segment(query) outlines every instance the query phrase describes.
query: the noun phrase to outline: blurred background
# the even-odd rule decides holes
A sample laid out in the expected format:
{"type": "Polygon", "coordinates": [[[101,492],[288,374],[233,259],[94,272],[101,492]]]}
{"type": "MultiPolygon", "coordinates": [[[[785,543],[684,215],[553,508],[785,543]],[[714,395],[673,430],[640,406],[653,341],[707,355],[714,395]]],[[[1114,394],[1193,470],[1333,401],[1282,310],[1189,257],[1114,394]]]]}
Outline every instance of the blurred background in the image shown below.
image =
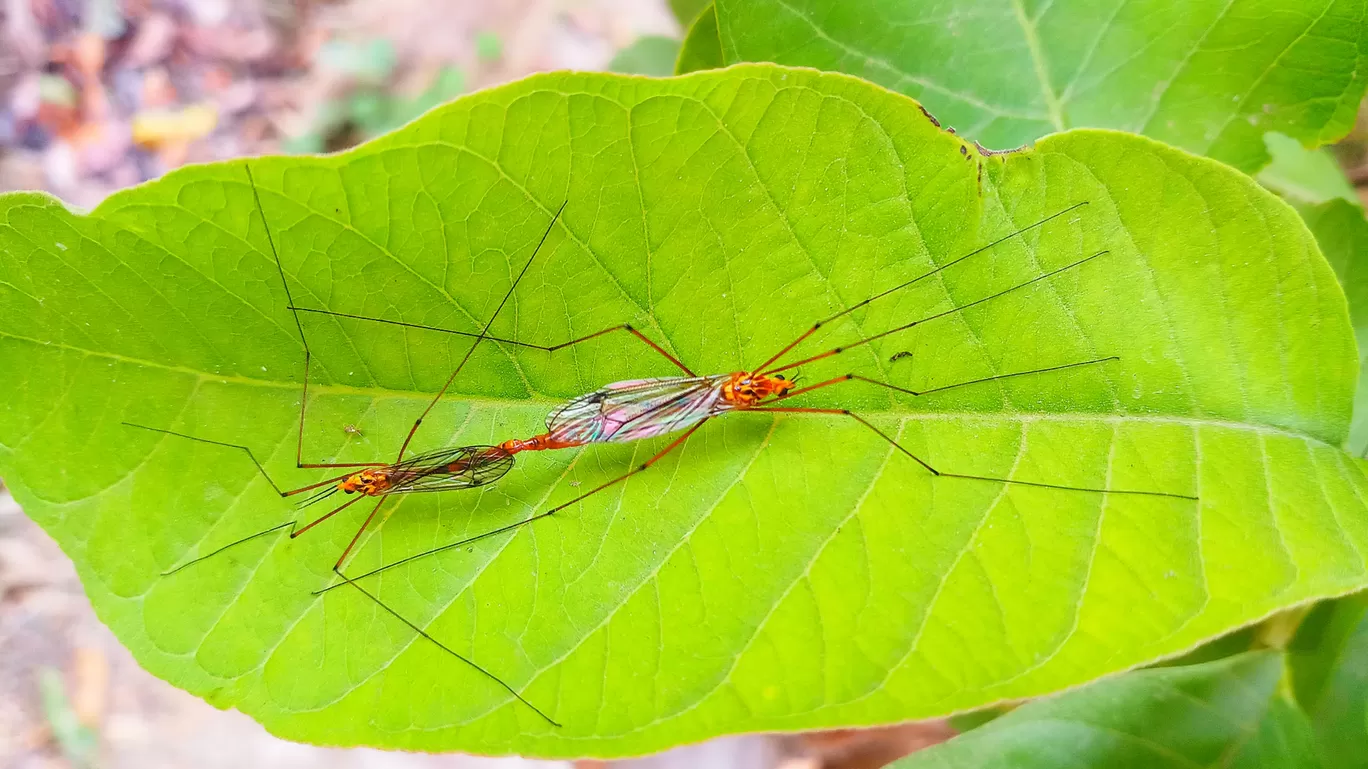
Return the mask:
{"type": "Polygon", "coordinates": [[[549,69],[606,70],[616,53],[644,36],[680,37],[680,25],[665,0],[115,0],[0,0],[0,189],[45,189],[78,206],[91,207],[112,191],[152,178],[182,164],[270,153],[309,153],[343,149],[402,125],[428,109],[461,94],[549,69]]]}
{"type": "MultiPolygon", "coordinates": [[[[562,69],[668,72],[681,25],[664,0],[0,0],[0,190],[45,189],[77,207],[92,208],[111,192],[158,176],[182,164],[264,154],[335,151],[385,132],[458,95],[540,71],[562,69]]],[[[94,616],[69,561],[0,488],[0,766],[6,769],[223,767],[368,769],[561,767],[771,769],[871,769],[954,733],[941,721],[857,732],[725,738],[648,758],[618,762],[551,762],[321,749],[276,740],[243,714],[219,710],[146,674],[94,616]]],[[[696,7],[694,0],[672,0],[678,7],[696,7]]]]}

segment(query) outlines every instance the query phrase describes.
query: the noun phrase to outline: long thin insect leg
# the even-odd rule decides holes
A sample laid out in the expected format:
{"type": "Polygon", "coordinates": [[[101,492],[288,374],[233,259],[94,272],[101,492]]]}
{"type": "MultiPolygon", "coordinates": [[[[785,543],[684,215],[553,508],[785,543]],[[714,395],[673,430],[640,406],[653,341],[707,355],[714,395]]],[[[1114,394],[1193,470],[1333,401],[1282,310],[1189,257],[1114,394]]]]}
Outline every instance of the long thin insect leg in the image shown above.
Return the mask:
{"type": "Polygon", "coordinates": [[[314,526],[342,511],[364,497],[357,497],[336,508],[300,529],[296,529],[299,520],[291,520],[247,536],[222,546],[202,556],[197,557],[183,564],[176,566],[169,570],[162,572],[161,576],[169,576],[197,563],[208,559],[236,546],[289,527],[291,530],[288,536],[292,539],[302,534],[314,526]]]}
{"type": "Polygon", "coordinates": [[[172,575],[199,562],[206,560],[238,545],[245,543],[288,527],[293,527],[298,521],[289,521],[250,535],[220,547],[207,554],[197,557],[183,564],[174,567],[160,573],[163,577],[172,575]]]}
{"type": "Polygon", "coordinates": [[[334,570],[340,570],[346,559],[361,537],[363,533],[374,519],[386,497],[381,496],[338,559],[334,566],[334,570]]]}
{"type": "Polygon", "coordinates": [[[877,340],[937,319],[961,312],[1022,289],[1076,267],[1109,253],[1109,250],[1102,250],[1069,264],[974,301],[925,317],[800,360],[770,369],[760,369],[766,376],[778,373],[845,352],[852,349],[869,344],[877,340]]]}
{"type": "MultiPolygon", "coordinates": [[[[490,341],[549,352],[555,352],[586,341],[618,331],[627,331],[689,376],[697,375],[676,357],[665,350],[630,324],[620,324],[553,345],[546,345],[512,340],[491,336],[482,337],[490,341]]],[[[440,327],[344,313],[312,308],[292,307],[293,310],[397,326],[414,329],[477,338],[481,336],[474,332],[453,330],[440,327]]]]}
{"type": "Polygon", "coordinates": [[[377,596],[366,590],[335,568],[334,570],[343,581],[337,585],[349,584],[419,635],[497,684],[508,692],[516,699],[554,727],[560,728],[561,724],[551,718],[530,702],[503,680],[469,658],[455,651],[435,638],[417,625],[380,600],[377,596]]]}
{"type": "MultiPolygon", "coordinates": [[[[303,327],[297,312],[291,311],[304,352],[304,367],[297,434],[296,457],[296,466],[300,468],[325,468],[355,466],[331,463],[304,463],[302,459],[302,446],[312,356],[303,327]]],[[[244,167],[267,239],[285,292],[288,306],[295,305],[269,224],[265,216],[258,189],[248,163],[244,163],[244,167]]]]}
{"type": "MultiPolygon", "coordinates": [[[[565,201],[553,216],[532,254],[510,286],[484,327],[439,391],[416,420],[401,445],[395,463],[401,462],[410,443],[423,421],[440,400],[455,380],[489,330],[523,278],[527,273],[541,248],[549,237],[569,201],[565,201]]],[[[334,570],[339,572],[348,557],[376,516],[383,502],[383,496],[360,526],[334,566],[334,570]]],[[[311,526],[322,521],[315,521],[311,526]]]]}
{"type": "Polygon", "coordinates": [[[916,277],[876,294],[816,323],[798,337],[752,371],[763,372],[823,326],[875,301],[915,284],[971,257],[984,252],[1004,242],[1027,232],[1088,204],[1087,200],[1068,207],[1032,224],[1003,236],[916,277]]]}
{"type": "Polygon", "coordinates": [[[689,376],[696,376],[696,374],[677,358],[629,324],[623,324],[598,331],[569,341],[547,347],[548,352],[554,352],[615,331],[627,331],[689,376]]]}
{"type": "Polygon", "coordinates": [[[995,381],[1030,375],[1053,372],[1112,361],[1120,360],[1119,355],[1106,357],[1036,369],[1014,372],[944,385],[921,390],[902,387],[853,373],[847,374],[788,392],[784,395],[773,398],[764,403],[771,404],[843,382],[852,381],[862,381],[899,392],[915,396],[922,396],[944,391],[995,381]]]}
{"type": "Polygon", "coordinates": [[[487,333],[499,314],[530,267],[540,249],[549,237],[559,217],[568,203],[566,200],[560,207],[552,218],[532,255],[512,283],[509,289],[474,342],[438,392],[416,420],[402,444],[395,462],[401,461],[410,443],[423,421],[445,394],[487,333]]]}
{"type": "Polygon", "coordinates": [[[799,413],[836,415],[850,417],[872,431],[899,451],[916,462],[936,477],[955,478],[1069,491],[1136,496],[1152,496],[1196,501],[1198,497],[1194,496],[1160,491],[1115,489],[1092,487],[1081,487],[967,474],[952,473],[939,470],[917,456],[894,439],[857,414],[845,409],[794,407],[759,407],[744,410],[750,412],[799,413]]]}
{"type": "MultiPolygon", "coordinates": [[[[345,475],[297,488],[288,490],[283,489],[266,472],[263,465],[254,455],[249,447],[242,445],[202,438],[166,429],[147,426],[129,422],[122,422],[123,425],[174,436],[211,445],[241,450],[248,456],[260,474],[275,491],[282,497],[287,497],[331,483],[346,477],[345,475]]],[[[336,466],[349,468],[384,466],[382,463],[355,463],[336,466]]]]}
{"type": "MultiPolygon", "coordinates": [[[[568,501],[532,517],[468,538],[415,554],[382,566],[352,578],[357,581],[424,557],[465,546],[481,540],[514,530],[551,516],[564,509],[578,503],[647,469],[684,443],[690,436],[712,418],[708,418],[697,423],[655,455],[640,465],[568,501]]],[[[342,585],[344,583],[334,583],[314,592],[317,594],[326,592],[342,585]]]]}

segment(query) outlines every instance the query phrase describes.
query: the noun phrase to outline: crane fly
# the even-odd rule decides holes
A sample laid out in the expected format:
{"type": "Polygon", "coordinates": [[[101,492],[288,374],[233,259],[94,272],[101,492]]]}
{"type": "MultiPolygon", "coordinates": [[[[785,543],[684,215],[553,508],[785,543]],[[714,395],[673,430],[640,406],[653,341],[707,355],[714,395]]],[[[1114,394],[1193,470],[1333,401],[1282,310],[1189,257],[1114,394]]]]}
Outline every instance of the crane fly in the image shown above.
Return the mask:
{"type": "MultiPolygon", "coordinates": [[[[539,347],[552,352],[619,330],[629,331],[682,372],[681,376],[617,381],[570,400],[547,417],[545,432],[525,438],[507,440],[494,449],[514,456],[522,452],[576,448],[595,443],[624,443],[683,432],[645,462],[562,504],[503,527],[402,558],[351,578],[360,580],[410,562],[525,526],[553,515],[646,470],[673,451],[710,420],[734,412],[755,412],[830,415],[854,420],[935,477],[1083,493],[1154,497],[1196,501],[1194,496],[1158,490],[1091,487],[951,472],[933,466],[862,416],[848,409],[775,405],[801,395],[856,380],[905,395],[920,396],[1007,379],[1100,365],[1121,359],[1114,354],[917,390],[903,387],[852,372],[799,388],[796,379],[785,374],[811,362],[832,358],[890,336],[1018,292],[1107,255],[1110,251],[1102,250],[992,294],[795,361],[783,362],[807,339],[828,324],[875,301],[916,284],[994,246],[1084,206],[1086,201],[1069,207],[819,321],[755,368],[703,377],[629,325],[619,325],[557,345],[539,347]]],[[[304,311],[468,336],[470,332],[300,307],[304,311]]],[[[337,582],[318,591],[322,593],[346,583],[337,582]]]]}
{"type": "MultiPolygon", "coordinates": [[[[246,446],[202,438],[173,430],[123,422],[127,426],[207,444],[243,450],[262,476],[276,493],[285,499],[311,490],[316,492],[298,505],[298,509],[306,509],[340,492],[356,496],[300,527],[300,519],[294,519],[245,536],[162,572],[162,576],[169,576],[238,546],[284,529],[290,529],[289,538],[295,539],[365,498],[424,492],[434,492],[473,488],[492,483],[503,477],[515,464],[513,456],[495,446],[464,446],[424,453],[391,464],[373,463],[350,465],[365,468],[292,489],[282,489],[246,446]]],[[[318,468],[319,464],[300,464],[303,469],[318,468]]]]}
{"type": "Polygon", "coordinates": [[[302,526],[298,518],[253,533],[162,572],[165,578],[244,543],[287,529],[290,540],[298,537],[367,498],[377,501],[331,569],[346,583],[350,584],[390,614],[429,641],[493,681],[553,726],[560,726],[507,683],[467,657],[456,652],[407,619],[343,573],[342,568],[388,496],[477,488],[498,481],[516,464],[513,454],[495,446],[481,445],[452,447],[406,457],[408,448],[421,424],[448,390],[488,332],[549,237],[565,207],[565,202],[554,214],[533,251],[481,331],[470,335],[475,339],[444,384],[413,423],[401,445],[397,457],[391,462],[308,463],[303,461],[303,441],[312,355],[292,295],[249,165],[243,165],[296,326],[304,352],[304,370],[296,444],[296,469],[346,469],[340,474],[297,488],[285,488],[270,476],[249,446],[204,438],[169,429],[124,422],[126,426],[244,452],[260,474],[282,499],[314,491],[298,507],[303,510],[341,493],[351,498],[302,526]]]}

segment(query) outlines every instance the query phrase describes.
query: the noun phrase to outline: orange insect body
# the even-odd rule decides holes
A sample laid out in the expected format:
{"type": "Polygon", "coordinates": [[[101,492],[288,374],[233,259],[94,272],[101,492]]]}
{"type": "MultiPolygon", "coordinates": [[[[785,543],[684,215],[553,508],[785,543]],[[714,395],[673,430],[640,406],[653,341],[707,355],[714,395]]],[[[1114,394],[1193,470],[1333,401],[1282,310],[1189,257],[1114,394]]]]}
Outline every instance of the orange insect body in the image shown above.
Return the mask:
{"type": "Polygon", "coordinates": [[[526,451],[551,450],[574,447],[584,444],[579,441],[567,441],[558,439],[549,433],[543,433],[527,439],[511,439],[502,443],[497,447],[511,454],[526,451]]]}
{"type": "Polygon", "coordinates": [[[735,372],[721,386],[721,398],[736,408],[746,408],[754,406],[761,400],[786,394],[795,386],[795,381],[779,376],[772,376],[761,373],[735,372]]]}
{"type": "Polygon", "coordinates": [[[349,476],[338,484],[339,489],[347,494],[358,493],[370,496],[378,496],[384,494],[392,485],[388,470],[384,468],[368,469],[349,476]]]}

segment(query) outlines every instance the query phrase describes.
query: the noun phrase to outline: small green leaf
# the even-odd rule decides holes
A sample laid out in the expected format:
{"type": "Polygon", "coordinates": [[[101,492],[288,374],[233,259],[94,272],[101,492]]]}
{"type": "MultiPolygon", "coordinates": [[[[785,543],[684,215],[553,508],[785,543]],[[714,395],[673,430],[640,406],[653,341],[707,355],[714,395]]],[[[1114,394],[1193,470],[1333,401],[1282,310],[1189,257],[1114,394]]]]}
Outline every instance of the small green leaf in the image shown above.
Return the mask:
{"type": "Polygon", "coordinates": [[[65,683],[60,671],[51,667],[43,667],[38,670],[39,693],[45,717],[53,738],[70,764],[77,769],[93,768],[100,737],[95,731],[82,724],[71,706],[65,690],[65,683]]]}
{"type": "Polygon", "coordinates": [[[384,39],[375,39],[362,42],[335,39],[325,42],[320,48],[318,54],[318,66],[365,81],[375,83],[383,82],[390,76],[397,64],[397,55],[392,42],[384,39]]]}
{"type": "Polygon", "coordinates": [[[1011,710],[1007,706],[994,706],[952,715],[947,718],[949,725],[957,732],[962,733],[974,730],[1000,717],[1011,710]]]}
{"type": "Polygon", "coordinates": [[[676,18],[682,26],[687,26],[696,19],[705,6],[709,4],[712,0],[669,0],[670,7],[676,18]]]}
{"type": "Polygon", "coordinates": [[[1262,135],[1277,130],[1311,147],[1331,142],[1349,132],[1368,83],[1368,0],[1188,0],[1184,2],[1069,0],[1041,3],[965,0],[951,4],[870,0],[716,0],[716,10],[725,62],[766,61],[852,73],[915,97],[947,125],[991,148],[1021,147],[1051,132],[1089,125],[1135,131],[1253,172],[1268,162],[1262,135]]]}
{"type": "Polygon", "coordinates": [[[675,66],[675,74],[686,74],[690,72],[719,68],[725,66],[718,33],[717,20],[714,6],[710,4],[703,8],[690,26],[681,47],[675,66]]]}
{"type": "Polygon", "coordinates": [[[1291,671],[1297,700],[1310,717],[1326,769],[1361,769],[1368,764],[1368,595],[1358,595],[1321,604],[1304,620],[1289,653],[1291,671]]]}
{"type": "Polygon", "coordinates": [[[1368,223],[1361,208],[1342,199],[1336,199],[1320,205],[1300,207],[1302,216],[1315,236],[1320,248],[1334,270],[1348,299],[1351,321],[1355,331],[1360,360],[1360,370],[1348,446],[1350,451],[1358,455],[1368,454],[1368,223]]]}
{"type": "Polygon", "coordinates": [[[673,75],[675,62],[680,50],[680,41],[668,37],[658,36],[644,36],[639,38],[626,48],[618,52],[609,65],[609,70],[617,73],[642,75],[658,77],[667,77],[673,75]]]}
{"type": "Polygon", "coordinates": [[[499,60],[503,54],[503,42],[496,33],[489,31],[483,31],[478,33],[475,40],[477,57],[483,61],[490,62],[499,60]]]}
{"type": "MultiPolygon", "coordinates": [[[[1343,451],[1357,366],[1344,294],[1295,211],[1235,170],[1137,136],[1069,130],[1020,153],[989,155],[929,122],[915,102],[851,77],[755,64],[678,79],[554,73],[466,96],[347,154],[252,161],[264,209],[258,212],[241,163],[189,167],[113,197],[84,217],[37,193],[0,195],[0,471],[22,505],[69,553],[99,614],[148,670],[221,706],[243,710],[281,736],[318,743],[562,756],[638,754],[726,733],[869,725],[939,715],[1047,693],[1172,655],[1289,606],[1368,587],[1368,480],[1343,451]],[[313,596],[366,514],[359,506],[297,539],[267,536],[166,578],[162,571],[295,515],[239,452],[124,427],[124,420],[251,446],[282,483],[305,484],[328,476],[294,469],[303,353],[262,219],[269,222],[297,303],[473,332],[491,316],[561,202],[567,209],[491,334],[547,344],[628,322],[702,373],[754,367],[819,319],[1084,200],[1088,205],[825,326],[801,348],[809,355],[958,307],[968,308],[801,368],[813,384],[853,372],[915,390],[1112,355],[1120,360],[915,397],[847,381],[797,402],[856,411],[941,470],[1049,483],[1194,495],[1198,500],[1082,492],[935,476],[843,414],[737,414],[710,423],[652,469],[532,526],[387,572],[370,585],[394,609],[501,677],[564,724],[556,729],[350,588],[313,596]],[[996,299],[970,304],[1058,269],[1063,272],[996,299]]],[[[313,374],[304,438],[306,462],[386,460],[469,346],[468,339],[308,315],[313,374]]],[[[643,344],[609,335],[556,354],[484,343],[414,439],[419,450],[532,436],[559,402],[616,380],[675,373],[643,344]]],[[[616,478],[663,448],[667,440],[528,454],[496,486],[389,500],[350,564],[350,573],[513,522],[616,478]]]]}
{"type": "Polygon", "coordinates": [[[1320,204],[1337,198],[1357,204],[1357,195],[1334,156],[1326,149],[1307,150],[1296,140],[1278,133],[1270,133],[1265,136],[1265,143],[1272,159],[1271,163],[1259,172],[1256,177],[1261,183],[1295,204],[1320,204]]]}
{"type": "MultiPolygon", "coordinates": [[[[1159,662],[1156,666],[1189,666],[1226,658],[1261,647],[1258,638],[1263,623],[1255,625],[1249,625],[1204,643],[1180,656],[1159,662]]],[[[1276,614],[1272,617],[1277,617],[1282,615],[1276,614]]]]}
{"type": "Polygon", "coordinates": [[[968,733],[894,763],[889,769],[974,769],[1072,769],[1092,767],[1111,769],[1187,769],[1210,766],[1250,769],[1318,767],[1318,761],[1306,717],[1279,688],[1284,661],[1278,652],[1265,650],[1192,666],[1141,671],[1093,684],[1073,692],[1029,703],[968,733]]]}

